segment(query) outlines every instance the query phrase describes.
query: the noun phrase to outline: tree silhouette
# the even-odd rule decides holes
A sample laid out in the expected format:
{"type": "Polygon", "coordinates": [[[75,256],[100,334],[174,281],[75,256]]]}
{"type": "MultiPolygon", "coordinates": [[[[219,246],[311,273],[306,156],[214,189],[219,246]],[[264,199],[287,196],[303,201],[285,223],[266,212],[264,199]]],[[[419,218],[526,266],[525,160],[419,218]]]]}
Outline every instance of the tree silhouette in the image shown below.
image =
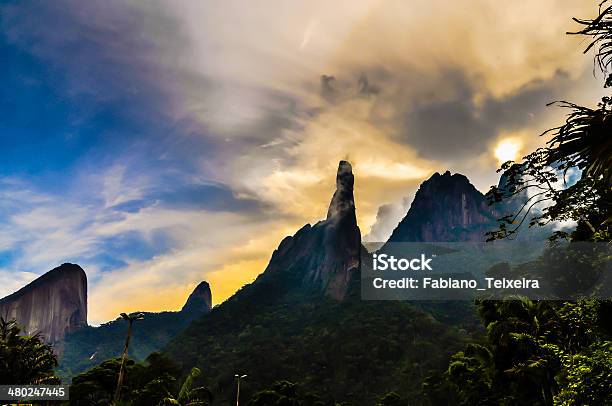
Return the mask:
{"type": "MultiPolygon", "coordinates": [[[[579,225],[571,236],[573,240],[599,240],[610,241],[612,214],[612,97],[603,97],[594,109],[565,101],[550,103],[570,110],[563,125],[545,131],[542,136],[551,136],[545,146],[524,157],[521,163],[509,161],[503,164],[499,171],[503,171],[508,181],[503,187],[493,186],[487,195],[491,204],[528,192],[530,197],[516,213],[501,218],[498,230],[488,233],[489,240],[512,237],[527,220],[530,226],[540,226],[555,221],[573,220],[579,225]],[[533,213],[532,209],[540,204],[546,206],[541,212],[533,213]],[[580,177],[573,185],[568,175],[580,177]],[[554,187],[559,181],[563,181],[563,187],[554,187]]],[[[595,64],[607,77],[605,86],[612,86],[612,5],[604,9],[600,8],[599,16],[594,19],[573,19],[585,27],[581,30],[571,33],[589,36],[591,40],[585,51],[596,49],[595,64]]],[[[569,237],[568,233],[556,232],[550,238],[569,237]]]]}
{"type": "Polygon", "coordinates": [[[121,317],[128,322],[128,327],[126,339],[121,359],[121,363],[118,375],[117,385],[115,394],[114,398],[117,403],[120,399],[122,386],[123,386],[124,374],[125,363],[128,357],[128,353],[129,345],[132,334],[133,322],[138,321],[144,319],[144,313],[130,313],[132,314],[120,313],[121,317]]]}
{"type": "Polygon", "coordinates": [[[61,381],[54,374],[54,369],[57,365],[57,359],[51,346],[44,343],[39,334],[31,335],[21,335],[21,329],[15,320],[6,320],[0,316],[0,384],[4,385],[15,384],[25,385],[30,384],[57,384],[61,381]]]}
{"type": "Polygon", "coordinates": [[[585,19],[573,18],[573,20],[585,27],[581,30],[569,34],[585,35],[592,37],[592,41],[587,47],[584,52],[585,54],[594,48],[596,49],[595,63],[603,73],[607,75],[605,86],[608,87],[612,86],[612,73],[610,72],[612,65],[612,4],[604,8],[603,5],[610,4],[605,0],[600,4],[599,11],[599,15],[594,19],[585,19]]]}

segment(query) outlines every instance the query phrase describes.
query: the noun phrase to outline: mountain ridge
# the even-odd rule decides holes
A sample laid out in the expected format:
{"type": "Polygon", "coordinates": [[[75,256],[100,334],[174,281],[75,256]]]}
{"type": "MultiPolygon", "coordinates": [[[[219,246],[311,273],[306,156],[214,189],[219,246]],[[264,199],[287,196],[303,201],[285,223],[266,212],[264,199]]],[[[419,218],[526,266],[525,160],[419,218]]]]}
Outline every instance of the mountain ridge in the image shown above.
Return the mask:
{"type": "Polygon", "coordinates": [[[336,401],[352,401],[367,405],[389,390],[396,390],[408,399],[416,401],[424,371],[437,370],[447,365],[448,357],[463,345],[468,335],[459,332],[459,328],[436,320],[439,315],[449,321],[449,314],[462,312],[456,305],[431,307],[427,312],[410,303],[362,301],[360,293],[360,269],[368,253],[361,244],[361,235],[356,222],[353,192],[354,177],[349,162],[341,161],[338,167],[336,186],[325,220],[303,226],[292,236],[285,237],[274,252],[267,267],[252,283],[246,285],[209,313],[197,319],[169,342],[164,351],[181,364],[186,372],[195,365],[201,369],[203,382],[215,390],[215,396],[223,402],[233,400],[234,377],[236,373],[249,375],[241,388],[246,396],[281,379],[298,380],[306,385],[313,385],[336,401]]]}
{"type": "Polygon", "coordinates": [[[457,173],[451,175],[450,170],[441,174],[437,172],[422,183],[417,191],[408,211],[393,231],[386,243],[401,242],[442,242],[465,241],[484,241],[486,232],[495,227],[499,214],[496,208],[489,206],[484,195],[473,186],[465,175],[457,173]]]}

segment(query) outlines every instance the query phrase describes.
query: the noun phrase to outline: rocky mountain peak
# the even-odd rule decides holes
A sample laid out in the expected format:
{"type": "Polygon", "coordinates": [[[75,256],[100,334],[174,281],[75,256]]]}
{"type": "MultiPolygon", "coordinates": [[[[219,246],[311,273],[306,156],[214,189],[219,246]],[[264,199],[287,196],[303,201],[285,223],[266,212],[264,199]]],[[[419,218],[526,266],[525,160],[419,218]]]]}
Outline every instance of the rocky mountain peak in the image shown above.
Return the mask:
{"type": "Polygon", "coordinates": [[[446,171],[442,174],[436,172],[428,179],[421,184],[419,191],[422,190],[427,193],[450,192],[452,193],[459,190],[462,191],[466,191],[470,193],[480,193],[469,181],[465,175],[457,173],[453,174],[450,171],[446,171]]]}
{"type": "Polygon", "coordinates": [[[0,316],[6,319],[16,319],[24,328],[26,333],[31,334],[40,333],[46,341],[54,343],[60,340],[67,334],[87,324],[87,276],[81,267],[75,264],[65,263],[43,275],[16,292],[0,300],[0,316]]]}
{"type": "Polygon", "coordinates": [[[181,310],[181,312],[196,313],[205,313],[209,312],[212,308],[212,296],[210,287],[209,282],[203,281],[197,285],[197,286],[190,295],[187,300],[185,304],[181,310]]]}
{"type": "Polygon", "coordinates": [[[336,177],[336,190],[333,195],[325,220],[319,222],[312,226],[306,225],[297,231],[295,235],[285,238],[274,253],[262,277],[273,275],[282,272],[289,272],[295,275],[301,275],[302,287],[308,290],[320,291],[327,295],[337,299],[342,299],[346,294],[355,270],[359,269],[361,248],[361,235],[356,219],[353,193],[354,179],[351,164],[346,161],[340,161],[336,177]]]}
{"type": "Polygon", "coordinates": [[[355,206],[353,193],[354,183],[354,177],[351,164],[347,161],[344,160],[339,162],[336,179],[336,190],[333,195],[327,214],[327,220],[336,219],[343,215],[354,213],[355,206]]]}
{"type": "Polygon", "coordinates": [[[416,242],[455,241],[485,241],[484,233],[490,229],[498,216],[488,205],[483,194],[476,189],[464,175],[447,171],[443,174],[434,173],[429,179],[422,183],[414,198],[408,213],[393,232],[389,240],[391,242],[416,242]]]}

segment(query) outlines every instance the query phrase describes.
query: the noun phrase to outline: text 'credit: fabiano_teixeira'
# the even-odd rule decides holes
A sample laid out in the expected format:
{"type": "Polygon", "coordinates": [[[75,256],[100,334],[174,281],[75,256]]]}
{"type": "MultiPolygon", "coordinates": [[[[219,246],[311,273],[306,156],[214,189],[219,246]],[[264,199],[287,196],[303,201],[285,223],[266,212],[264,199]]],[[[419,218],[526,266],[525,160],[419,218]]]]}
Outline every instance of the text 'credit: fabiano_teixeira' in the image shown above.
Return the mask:
{"type": "MultiPolygon", "coordinates": [[[[411,277],[390,278],[376,277],[372,279],[373,287],[377,289],[473,289],[477,290],[500,289],[539,289],[539,280],[523,278],[518,279],[483,277],[480,282],[474,278],[443,276],[419,276],[411,277]]],[[[434,262],[436,255],[428,256],[422,253],[419,257],[405,258],[397,258],[393,255],[383,254],[373,254],[372,270],[377,271],[434,271],[434,262]]],[[[449,270],[445,273],[458,270],[449,270]]]]}

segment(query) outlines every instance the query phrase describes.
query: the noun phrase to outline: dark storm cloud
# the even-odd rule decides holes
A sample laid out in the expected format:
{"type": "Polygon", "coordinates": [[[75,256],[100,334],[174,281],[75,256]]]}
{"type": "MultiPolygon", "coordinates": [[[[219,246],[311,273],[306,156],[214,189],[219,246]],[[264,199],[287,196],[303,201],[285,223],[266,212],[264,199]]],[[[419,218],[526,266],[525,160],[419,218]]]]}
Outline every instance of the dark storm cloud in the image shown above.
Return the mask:
{"type": "Polygon", "coordinates": [[[235,193],[227,185],[210,183],[208,184],[187,184],[167,185],[159,190],[154,190],[147,194],[144,198],[127,201],[112,207],[114,210],[126,212],[135,212],[144,207],[148,207],[155,205],[160,208],[177,209],[236,212],[262,210],[266,207],[260,202],[246,197],[237,197],[235,193]]]}
{"type": "Polygon", "coordinates": [[[560,70],[549,80],[533,80],[510,94],[497,98],[485,92],[466,77],[466,73],[456,69],[444,75],[444,80],[439,84],[444,87],[438,96],[435,88],[424,94],[415,94],[412,89],[414,85],[412,76],[408,81],[404,72],[396,76],[386,71],[380,76],[381,69],[371,75],[379,80],[369,81],[366,75],[362,74],[356,84],[324,75],[321,79],[321,93],[326,100],[332,102],[341,102],[351,98],[363,96],[380,96],[372,101],[375,113],[377,104],[382,102],[392,105],[395,111],[392,119],[378,117],[374,112],[370,118],[375,123],[390,125],[396,130],[398,140],[412,147],[424,158],[435,160],[462,159],[475,156],[487,149],[489,142],[499,136],[500,132],[509,132],[523,129],[534,124],[534,118],[540,118],[551,110],[546,104],[562,97],[563,90],[569,88],[573,79],[560,70]]]}
{"type": "MultiPolygon", "coordinates": [[[[489,148],[489,143],[494,140],[503,132],[519,131],[532,126],[552,109],[546,104],[563,97],[564,90],[576,85],[577,81],[561,70],[546,80],[534,80],[501,97],[495,97],[484,89],[479,82],[468,78],[468,73],[458,68],[446,70],[439,81],[434,81],[438,87],[416,90],[419,86],[417,82],[421,76],[415,72],[411,75],[405,73],[411,69],[388,66],[384,69],[370,69],[368,73],[349,72],[342,76],[322,75],[320,79],[320,94],[330,105],[337,105],[356,98],[371,98],[372,108],[371,123],[395,129],[389,135],[416,150],[423,158],[440,161],[459,160],[477,156],[489,148]],[[377,115],[377,106],[390,105],[395,110],[391,117],[377,115]]],[[[439,73],[431,73],[434,78],[439,73]]]]}
{"type": "Polygon", "coordinates": [[[368,96],[375,95],[379,93],[379,89],[377,86],[370,84],[367,75],[363,74],[361,74],[358,80],[358,93],[363,96],[368,96]]]}
{"type": "Polygon", "coordinates": [[[335,101],[337,95],[337,91],[334,86],[335,78],[334,76],[324,74],[320,76],[321,91],[321,95],[325,100],[330,101],[335,101]]]}
{"type": "Polygon", "coordinates": [[[405,115],[403,141],[411,145],[427,158],[443,160],[449,158],[458,159],[472,156],[486,148],[487,143],[499,135],[501,131],[511,131],[520,129],[530,124],[534,116],[540,116],[546,108],[546,104],[558,97],[557,90],[561,82],[567,81],[567,75],[560,72],[550,80],[529,83],[511,94],[498,99],[490,96],[485,97],[482,101],[477,102],[477,90],[472,87],[461,73],[447,75],[447,85],[452,89],[456,89],[452,97],[443,100],[430,102],[417,100],[414,106],[405,115]]]}
{"type": "Polygon", "coordinates": [[[322,98],[328,102],[333,103],[356,97],[366,97],[377,95],[380,91],[379,87],[369,81],[368,76],[364,73],[362,73],[354,80],[337,81],[335,76],[322,74],[320,78],[320,94],[322,98]]]}

